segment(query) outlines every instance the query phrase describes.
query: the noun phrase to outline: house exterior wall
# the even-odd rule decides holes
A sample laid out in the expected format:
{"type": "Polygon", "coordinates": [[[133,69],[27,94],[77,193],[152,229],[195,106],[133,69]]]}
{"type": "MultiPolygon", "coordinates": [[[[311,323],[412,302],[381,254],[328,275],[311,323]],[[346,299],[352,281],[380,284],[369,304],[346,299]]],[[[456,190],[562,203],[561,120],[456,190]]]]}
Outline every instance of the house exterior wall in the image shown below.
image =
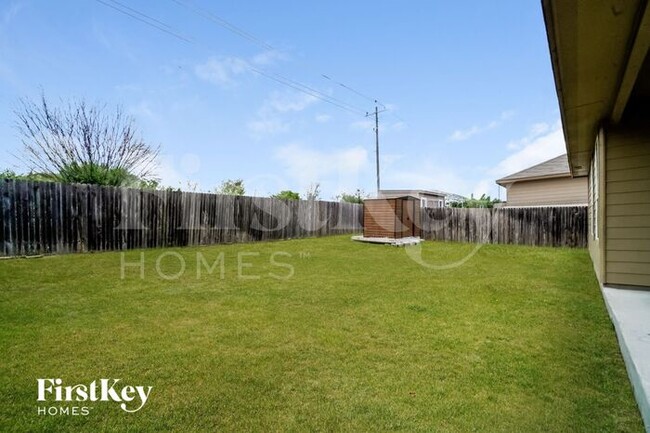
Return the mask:
{"type": "Polygon", "coordinates": [[[588,248],[594,267],[595,272],[598,279],[603,284],[606,278],[605,259],[605,242],[604,240],[606,228],[605,221],[605,211],[606,195],[605,190],[606,180],[605,175],[606,171],[605,166],[605,138],[604,131],[601,129],[597,137],[594,153],[592,158],[588,180],[588,248]]]}
{"type": "Polygon", "coordinates": [[[605,193],[606,201],[600,205],[604,209],[605,223],[605,283],[610,284],[650,286],[650,127],[624,125],[619,127],[609,129],[606,135],[605,158],[605,193]]]}
{"type": "Polygon", "coordinates": [[[506,206],[530,206],[553,205],[587,204],[588,200],[588,182],[586,177],[578,178],[562,177],[564,178],[555,178],[525,181],[517,181],[509,185],[507,189],[507,201],[506,206]]]}
{"type": "Polygon", "coordinates": [[[594,218],[595,212],[599,209],[594,198],[596,188],[594,180],[597,175],[597,172],[595,168],[597,156],[593,157],[591,165],[591,170],[589,178],[589,185],[588,193],[589,197],[588,210],[588,249],[594,268],[597,277],[600,282],[604,282],[604,272],[602,272],[603,261],[600,249],[600,239],[596,233],[595,226],[598,220],[594,218]]]}

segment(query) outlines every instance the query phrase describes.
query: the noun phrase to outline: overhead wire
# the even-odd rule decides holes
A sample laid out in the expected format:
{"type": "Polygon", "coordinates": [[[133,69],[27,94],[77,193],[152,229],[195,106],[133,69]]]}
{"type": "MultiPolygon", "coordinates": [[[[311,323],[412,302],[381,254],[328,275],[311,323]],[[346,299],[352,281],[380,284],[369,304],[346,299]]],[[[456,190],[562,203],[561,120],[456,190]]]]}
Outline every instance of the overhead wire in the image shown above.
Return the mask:
{"type": "Polygon", "coordinates": [[[240,28],[219,16],[206,9],[189,2],[178,0],[171,0],[175,3],[195,13],[240,36],[268,50],[275,50],[275,48],[263,40],[240,28]]]}
{"type": "MultiPolygon", "coordinates": [[[[330,104],[344,110],[357,115],[362,115],[366,112],[360,108],[346,102],[333,97],[312,87],[274,72],[270,72],[254,66],[244,60],[243,64],[251,71],[266,78],[330,104]]],[[[117,11],[187,43],[196,44],[196,42],[190,38],[186,37],[177,31],[171,26],[142,12],[128,6],[116,0],[96,0],[96,1],[117,11]]],[[[247,39],[255,41],[259,41],[263,44],[259,39],[242,30],[236,32],[242,36],[248,35],[247,39]]],[[[229,30],[234,31],[239,28],[231,24],[229,30]]],[[[171,0],[181,4],[183,4],[175,0],[171,0]]],[[[228,23],[224,19],[223,23],[228,23]]]]}
{"type": "Polygon", "coordinates": [[[156,19],[122,4],[114,0],[110,0],[106,1],[102,0],[96,0],[96,1],[121,13],[168,34],[186,43],[194,43],[194,41],[175,31],[169,26],[156,19]],[[112,4],[107,1],[109,1],[115,4],[112,4]],[[130,9],[133,13],[129,12],[130,9]]]}
{"type": "MultiPolygon", "coordinates": [[[[196,5],[192,2],[185,0],[170,0],[204,18],[209,20],[226,29],[244,38],[269,51],[280,51],[274,46],[245,30],[233,24],[205,8],[196,5]]],[[[376,98],[367,95],[346,84],[336,80],[326,74],[320,73],[319,75],[323,78],[330,81],[344,89],[371,102],[378,104],[383,108],[392,113],[393,110],[389,110],[383,103],[376,98]]],[[[346,105],[352,105],[346,103],[342,103],[346,105]]]]}

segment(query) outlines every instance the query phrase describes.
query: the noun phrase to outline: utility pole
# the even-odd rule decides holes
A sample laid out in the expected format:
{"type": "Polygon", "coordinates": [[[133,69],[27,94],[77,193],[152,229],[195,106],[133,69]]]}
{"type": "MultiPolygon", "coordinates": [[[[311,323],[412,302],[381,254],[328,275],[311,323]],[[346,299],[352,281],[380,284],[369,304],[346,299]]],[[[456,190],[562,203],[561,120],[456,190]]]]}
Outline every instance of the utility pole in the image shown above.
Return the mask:
{"type": "MultiPolygon", "coordinates": [[[[377,197],[379,197],[380,191],[380,173],[379,150],[379,119],[378,114],[386,110],[378,111],[378,102],[379,101],[375,100],[375,109],[374,113],[375,121],[375,126],[374,130],[375,134],[376,159],[376,177],[377,197]]],[[[366,117],[369,117],[371,115],[368,113],[366,113],[366,117]]]]}

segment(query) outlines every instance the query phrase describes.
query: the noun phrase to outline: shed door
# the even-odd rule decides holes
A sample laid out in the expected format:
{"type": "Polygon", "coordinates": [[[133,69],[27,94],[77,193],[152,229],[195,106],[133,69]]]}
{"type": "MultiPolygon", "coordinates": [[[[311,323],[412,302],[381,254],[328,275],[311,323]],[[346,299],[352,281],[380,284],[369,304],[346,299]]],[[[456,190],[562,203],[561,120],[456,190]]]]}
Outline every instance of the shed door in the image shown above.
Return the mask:
{"type": "Polygon", "coordinates": [[[419,237],[421,236],[421,208],[418,201],[413,201],[413,210],[412,219],[413,223],[412,236],[419,237]]]}
{"type": "Polygon", "coordinates": [[[414,236],[414,229],[415,225],[414,216],[414,208],[415,200],[405,200],[407,199],[401,201],[402,207],[402,224],[401,237],[405,237],[414,236]]]}

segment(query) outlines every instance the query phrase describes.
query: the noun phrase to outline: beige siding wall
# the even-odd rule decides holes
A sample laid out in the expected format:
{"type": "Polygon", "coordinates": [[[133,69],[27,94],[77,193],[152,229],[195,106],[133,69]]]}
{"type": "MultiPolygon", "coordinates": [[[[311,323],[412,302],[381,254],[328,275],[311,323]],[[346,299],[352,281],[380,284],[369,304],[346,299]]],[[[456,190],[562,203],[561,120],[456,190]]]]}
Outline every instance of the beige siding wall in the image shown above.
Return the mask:
{"type": "MultiPolygon", "coordinates": [[[[588,192],[589,196],[589,207],[588,211],[589,219],[589,225],[588,248],[594,267],[597,277],[600,282],[603,282],[602,268],[603,262],[601,258],[600,239],[596,236],[594,228],[594,213],[596,212],[594,200],[594,183],[590,174],[589,183],[589,188],[588,192]]],[[[594,166],[592,162],[592,171],[594,166]]]]}
{"type": "Polygon", "coordinates": [[[605,227],[605,214],[604,205],[606,202],[605,183],[605,134],[601,128],[597,137],[593,158],[592,158],[588,180],[588,204],[589,226],[588,249],[594,265],[594,269],[599,282],[605,283],[605,243],[604,239],[605,227]]]}
{"type": "Polygon", "coordinates": [[[605,209],[606,227],[605,237],[606,283],[617,284],[650,286],[650,130],[646,127],[628,127],[609,130],[607,134],[606,157],[606,198],[605,209]]]}
{"type": "Polygon", "coordinates": [[[587,178],[568,178],[557,178],[541,180],[523,181],[516,182],[510,185],[507,189],[507,206],[559,205],[576,204],[587,204],[588,194],[588,183],[587,178]]]}

